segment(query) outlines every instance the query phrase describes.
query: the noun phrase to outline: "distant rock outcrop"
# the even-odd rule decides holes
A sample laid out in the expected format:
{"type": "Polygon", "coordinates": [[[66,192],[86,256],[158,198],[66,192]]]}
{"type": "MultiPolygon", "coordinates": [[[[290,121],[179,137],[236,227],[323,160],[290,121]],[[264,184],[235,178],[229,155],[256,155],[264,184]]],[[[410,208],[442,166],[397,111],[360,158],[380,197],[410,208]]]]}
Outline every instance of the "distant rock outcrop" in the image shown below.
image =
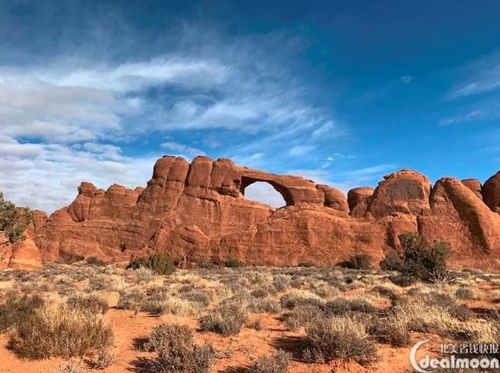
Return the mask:
{"type": "Polygon", "coordinates": [[[57,211],[48,218],[35,217],[33,227],[34,238],[43,259],[56,259],[62,256],[96,256],[109,261],[122,261],[134,256],[144,256],[154,252],[167,252],[186,266],[202,260],[221,261],[232,257],[248,264],[273,265],[296,265],[308,261],[323,266],[332,265],[360,253],[368,253],[376,260],[381,260],[388,251],[399,249],[398,235],[404,232],[417,231],[430,241],[442,240],[450,242],[454,250],[453,262],[458,265],[500,268],[500,213],[500,173],[489,179],[481,189],[480,183],[449,178],[441,179],[432,187],[428,178],[415,171],[402,170],[389,175],[375,188],[357,188],[350,191],[347,199],[341,191],[326,185],[320,185],[298,176],[285,176],[237,166],[229,159],[213,160],[207,157],[197,157],[190,163],[179,157],[165,156],[156,162],[152,177],[146,188],[127,189],[114,184],[105,191],[87,183],[80,184],[78,197],[68,206],[57,211]],[[279,210],[244,198],[245,188],[255,182],[267,182],[283,196],[286,206],[279,210]]]}

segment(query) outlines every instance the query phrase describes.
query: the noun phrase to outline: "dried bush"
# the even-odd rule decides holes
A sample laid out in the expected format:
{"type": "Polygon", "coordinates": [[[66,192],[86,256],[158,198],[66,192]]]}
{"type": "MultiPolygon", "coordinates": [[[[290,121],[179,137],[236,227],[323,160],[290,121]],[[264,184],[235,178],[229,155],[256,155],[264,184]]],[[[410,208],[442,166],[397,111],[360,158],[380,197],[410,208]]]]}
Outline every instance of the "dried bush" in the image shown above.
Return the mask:
{"type": "Polygon", "coordinates": [[[225,302],[223,301],[212,311],[200,318],[200,329],[202,330],[215,332],[225,336],[234,335],[239,333],[248,316],[246,308],[240,303],[233,301],[225,302]]]}
{"type": "Polygon", "coordinates": [[[281,304],[277,301],[273,299],[269,298],[258,298],[249,300],[248,305],[248,310],[253,313],[270,313],[274,314],[281,311],[281,304]]]}
{"type": "Polygon", "coordinates": [[[344,315],[351,312],[357,312],[368,313],[375,312],[376,308],[370,303],[366,300],[362,298],[355,298],[351,299],[343,298],[338,298],[328,302],[324,305],[324,309],[327,314],[336,315],[344,315]]]}
{"type": "Polygon", "coordinates": [[[144,267],[140,267],[134,270],[136,281],[139,283],[147,283],[151,282],[155,280],[155,273],[152,269],[144,267]]]}
{"type": "Polygon", "coordinates": [[[97,295],[92,294],[90,295],[78,295],[72,296],[67,299],[67,303],[70,309],[77,309],[84,312],[97,313],[103,314],[107,312],[109,308],[107,301],[101,297],[97,295]]]}
{"type": "Polygon", "coordinates": [[[72,309],[64,305],[54,305],[38,308],[21,323],[16,326],[16,331],[10,341],[10,345],[17,354],[23,358],[38,359],[53,357],[82,357],[101,348],[106,348],[111,346],[113,342],[113,334],[109,326],[105,325],[102,315],[83,312],[78,309],[72,309]]]}
{"type": "Polygon", "coordinates": [[[307,327],[311,323],[315,321],[319,318],[323,318],[324,316],[323,310],[319,307],[315,305],[302,305],[297,307],[291,311],[283,315],[283,320],[284,322],[290,330],[296,330],[302,327],[307,327]]]}
{"type": "Polygon", "coordinates": [[[388,317],[382,318],[376,317],[372,319],[368,330],[370,335],[374,336],[376,340],[382,343],[388,343],[393,346],[400,347],[409,345],[411,340],[406,320],[393,315],[388,317]]]}
{"type": "Polygon", "coordinates": [[[461,299],[467,300],[471,300],[476,298],[475,294],[472,289],[471,289],[467,287],[460,287],[460,288],[456,290],[455,294],[456,298],[461,299]]]}
{"type": "Polygon", "coordinates": [[[23,323],[25,319],[44,304],[43,299],[36,295],[30,296],[25,295],[20,298],[18,298],[16,293],[10,291],[6,296],[6,300],[5,304],[0,305],[0,332],[2,332],[9,328],[23,323]]]}
{"type": "Polygon", "coordinates": [[[254,361],[248,371],[250,373],[287,373],[290,360],[290,355],[282,350],[278,350],[278,351],[271,355],[272,356],[261,357],[254,361]]]}
{"type": "Polygon", "coordinates": [[[292,309],[298,306],[303,305],[311,305],[320,306],[323,304],[319,297],[314,294],[301,291],[293,291],[282,296],[280,300],[281,304],[284,308],[292,309]]]}
{"type": "Polygon", "coordinates": [[[208,307],[211,304],[212,300],[210,296],[202,291],[194,291],[192,292],[184,293],[180,295],[181,298],[188,301],[192,302],[197,303],[204,307],[208,307]]]}
{"type": "Polygon", "coordinates": [[[346,316],[336,316],[329,318],[315,320],[306,330],[304,356],[306,360],[317,362],[327,362],[333,359],[352,359],[362,364],[371,361],[375,353],[375,347],[368,334],[365,329],[364,325],[357,320],[346,316]]]}
{"type": "Polygon", "coordinates": [[[158,366],[156,371],[168,373],[207,373],[215,360],[215,349],[210,345],[199,346],[193,342],[193,330],[187,326],[174,324],[163,324],[155,327],[145,347],[148,350],[156,353],[155,363],[158,366]]]}

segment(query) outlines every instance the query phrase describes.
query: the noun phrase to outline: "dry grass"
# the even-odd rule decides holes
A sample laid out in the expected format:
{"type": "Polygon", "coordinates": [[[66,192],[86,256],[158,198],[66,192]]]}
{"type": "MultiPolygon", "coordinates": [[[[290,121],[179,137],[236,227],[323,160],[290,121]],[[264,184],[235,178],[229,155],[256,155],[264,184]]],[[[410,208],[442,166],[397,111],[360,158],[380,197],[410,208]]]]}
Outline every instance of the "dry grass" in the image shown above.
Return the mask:
{"type": "Polygon", "coordinates": [[[24,358],[37,359],[52,357],[83,357],[89,353],[111,346],[113,342],[113,334],[111,329],[105,322],[101,315],[83,311],[79,309],[71,308],[64,304],[57,304],[38,308],[21,323],[16,326],[15,332],[10,341],[11,348],[20,356],[24,358]]]}

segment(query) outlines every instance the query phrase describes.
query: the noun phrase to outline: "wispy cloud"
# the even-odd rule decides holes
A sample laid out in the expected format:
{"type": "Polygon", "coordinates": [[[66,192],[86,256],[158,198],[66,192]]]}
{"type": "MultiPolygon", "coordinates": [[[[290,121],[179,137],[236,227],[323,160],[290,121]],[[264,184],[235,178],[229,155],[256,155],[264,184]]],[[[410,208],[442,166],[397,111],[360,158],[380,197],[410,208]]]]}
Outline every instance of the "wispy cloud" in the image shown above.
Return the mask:
{"type": "Polygon", "coordinates": [[[168,141],[161,144],[161,147],[166,150],[173,153],[173,155],[180,156],[184,157],[189,159],[201,155],[205,155],[205,152],[197,148],[189,146],[172,141],[168,141]]]}
{"type": "Polygon", "coordinates": [[[491,92],[500,88],[500,52],[497,51],[489,55],[474,61],[472,61],[460,67],[457,72],[461,76],[458,82],[449,93],[450,98],[455,98],[491,92]]]}

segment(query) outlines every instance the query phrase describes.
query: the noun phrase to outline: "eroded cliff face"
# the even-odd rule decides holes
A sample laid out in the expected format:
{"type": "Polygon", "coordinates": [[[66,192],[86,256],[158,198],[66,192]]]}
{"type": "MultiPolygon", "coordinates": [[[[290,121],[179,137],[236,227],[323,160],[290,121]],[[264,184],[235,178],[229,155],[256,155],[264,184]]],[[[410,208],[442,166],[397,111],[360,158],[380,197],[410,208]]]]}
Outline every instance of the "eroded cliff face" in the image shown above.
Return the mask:
{"type": "Polygon", "coordinates": [[[185,265],[202,260],[220,260],[236,258],[248,264],[273,265],[297,265],[303,262],[311,262],[322,266],[333,265],[355,254],[368,253],[376,260],[381,260],[389,250],[399,249],[398,234],[410,231],[420,232],[429,241],[443,240],[451,243],[454,250],[453,261],[456,265],[500,269],[500,216],[498,212],[499,172],[481,187],[480,183],[449,178],[440,179],[433,187],[427,178],[415,171],[402,170],[387,176],[376,188],[356,188],[349,192],[347,200],[341,191],[326,185],[318,185],[301,177],[277,175],[236,165],[228,159],[195,158],[190,165],[184,158],[165,156],[157,161],[147,187],[130,190],[115,184],[106,190],[98,189],[90,183],[81,183],[79,194],[73,203],[34,223],[33,237],[43,259],[56,259],[64,255],[97,256],[109,261],[127,260],[132,256],[144,256],[154,252],[167,252],[185,265]],[[256,181],[268,182],[283,196],[287,206],[277,209],[244,198],[245,188],[256,181]]]}

